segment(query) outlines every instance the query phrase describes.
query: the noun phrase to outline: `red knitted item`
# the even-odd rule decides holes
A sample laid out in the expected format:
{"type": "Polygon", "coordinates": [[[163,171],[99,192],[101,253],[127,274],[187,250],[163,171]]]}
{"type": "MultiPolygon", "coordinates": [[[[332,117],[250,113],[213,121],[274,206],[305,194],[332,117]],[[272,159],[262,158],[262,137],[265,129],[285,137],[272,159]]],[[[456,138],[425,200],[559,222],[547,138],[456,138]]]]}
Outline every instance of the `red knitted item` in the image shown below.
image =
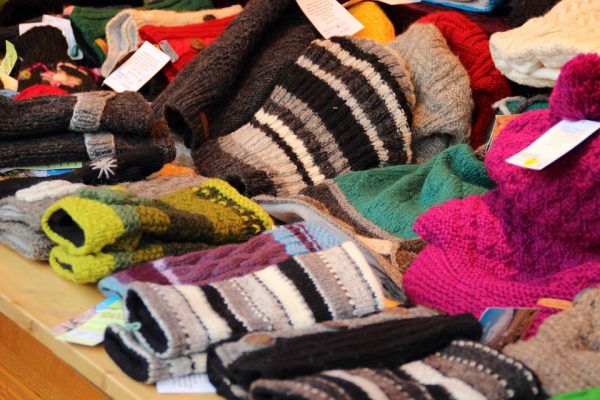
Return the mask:
{"type": "Polygon", "coordinates": [[[70,94],[68,92],[60,88],[49,85],[41,84],[36,84],[23,90],[17,95],[15,97],[16,100],[21,100],[30,98],[34,97],[54,95],[58,95],[65,96],[70,94]]]}
{"type": "Polygon", "coordinates": [[[470,144],[473,148],[477,148],[485,142],[490,125],[494,118],[495,114],[492,104],[501,99],[511,95],[511,91],[507,81],[496,68],[491,57],[489,46],[489,38],[481,28],[459,12],[436,12],[420,18],[417,22],[434,24],[444,36],[450,48],[459,58],[469,75],[475,106],[470,144]]]}
{"type": "Polygon", "coordinates": [[[179,57],[175,63],[169,63],[164,70],[167,79],[171,82],[183,67],[189,63],[200,51],[192,41],[199,40],[205,47],[212,43],[223,31],[237,15],[207,21],[202,23],[171,27],[145,25],[140,28],[139,33],[142,40],[148,41],[153,44],[158,44],[165,39],[179,57]]]}

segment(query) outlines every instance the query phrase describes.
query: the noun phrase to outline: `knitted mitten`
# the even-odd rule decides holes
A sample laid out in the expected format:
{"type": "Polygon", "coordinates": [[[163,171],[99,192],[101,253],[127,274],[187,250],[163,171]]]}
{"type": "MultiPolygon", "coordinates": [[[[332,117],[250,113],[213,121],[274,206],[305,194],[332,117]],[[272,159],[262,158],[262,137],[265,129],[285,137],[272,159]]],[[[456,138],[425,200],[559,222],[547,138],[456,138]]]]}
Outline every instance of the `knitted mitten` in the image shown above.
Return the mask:
{"type": "MultiPolygon", "coordinates": [[[[120,325],[112,325],[106,330],[104,344],[107,351],[120,368],[135,380],[147,383],[153,383],[159,380],[188,375],[194,373],[207,373],[207,353],[199,352],[184,356],[169,358],[160,358],[136,340],[131,330],[120,325]]],[[[260,349],[269,343],[251,338],[272,338],[273,340],[335,330],[332,326],[332,321],[327,321],[306,328],[298,329],[288,329],[283,331],[252,333],[245,336],[250,338],[223,344],[209,350],[209,353],[215,353],[210,357],[215,357],[217,362],[212,365],[211,378],[213,383],[217,386],[220,394],[227,396],[226,391],[244,390],[240,387],[232,387],[233,383],[215,369],[222,366],[226,368],[240,356],[248,352],[260,349]]],[[[438,314],[434,310],[421,307],[406,309],[394,309],[368,317],[339,321],[350,329],[354,329],[363,325],[404,318],[426,317],[438,314]]]]}
{"type": "Polygon", "coordinates": [[[320,321],[358,317],[383,309],[383,295],[381,285],[357,247],[349,241],[340,246],[319,252],[300,255],[251,274],[204,286],[181,285],[165,286],[148,283],[133,283],[125,296],[126,313],[128,322],[141,322],[141,328],[135,332],[136,338],[159,357],[165,358],[186,355],[206,350],[209,345],[236,335],[253,331],[270,331],[293,327],[298,328],[305,327],[320,321]]]}
{"type": "Polygon", "coordinates": [[[243,241],[253,235],[272,226],[271,218],[257,205],[237,192],[224,182],[214,179],[204,181],[200,186],[180,190],[174,193],[161,196],[159,200],[151,200],[114,190],[104,189],[87,189],[80,191],[77,197],[72,196],[61,199],[46,210],[42,220],[42,227],[50,239],[62,246],[72,255],[87,255],[101,251],[105,246],[118,244],[119,241],[138,233],[150,235],[154,238],[166,241],[200,242],[214,244],[220,244],[232,241],[243,241]]]}
{"type": "Polygon", "coordinates": [[[573,307],[548,318],[540,327],[536,335],[528,340],[510,344],[503,349],[504,353],[525,363],[537,374],[546,392],[553,395],[579,390],[596,386],[600,386],[600,288],[590,288],[580,293],[575,301],[573,307]]]}
{"type": "Polygon", "coordinates": [[[31,136],[39,136],[50,133],[60,133],[68,130],[73,132],[84,133],[107,131],[114,133],[123,132],[148,135],[152,128],[151,110],[149,104],[140,94],[133,92],[116,93],[99,91],[101,92],[80,93],[72,96],[44,96],[21,100],[14,100],[0,97],[0,105],[3,111],[0,117],[0,139],[16,139],[31,136]]]}
{"type": "Polygon", "coordinates": [[[121,271],[101,280],[98,285],[100,290],[107,296],[116,294],[124,296],[129,286],[134,282],[151,282],[164,285],[183,284],[202,285],[244,275],[283,261],[292,256],[323,250],[341,244],[340,240],[326,228],[319,224],[306,222],[283,226],[263,233],[254,237],[243,243],[220,246],[216,248],[190,253],[177,257],[168,257],[121,271]]]}
{"type": "Polygon", "coordinates": [[[325,329],[315,329],[307,332],[293,333],[289,336],[263,333],[248,334],[237,342],[225,343],[208,351],[208,370],[210,379],[222,395],[227,396],[240,390],[247,390],[255,380],[264,378],[285,379],[335,368],[380,367],[392,367],[427,356],[443,348],[453,340],[459,338],[478,339],[481,334],[481,325],[470,313],[454,317],[448,316],[437,316],[414,318],[399,314],[399,318],[391,318],[385,313],[371,317],[345,322],[331,321],[323,323],[325,329]]]}
{"type": "Polygon", "coordinates": [[[415,102],[412,84],[403,61],[396,53],[372,41],[356,38],[336,38],[329,40],[315,40],[289,69],[265,103],[248,123],[229,135],[207,142],[193,152],[194,160],[201,174],[226,178],[234,185],[250,196],[267,193],[281,195],[297,194],[300,190],[347,171],[368,169],[393,164],[403,164],[411,161],[411,122],[413,106],[415,102]]]}
{"type": "Polygon", "coordinates": [[[97,90],[98,87],[94,73],[90,70],[72,62],[69,57],[67,41],[59,29],[49,26],[39,26],[27,31],[15,41],[15,46],[22,61],[19,67],[18,78],[20,90],[42,83],[63,89],[71,93],[97,90]]]}
{"type": "Polygon", "coordinates": [[[102,66],[101,71],[102,75],[106,77],[111,73],[119,61],[131,51],[135,51],[142,42],[138,32],[139,28],[144,25],[177,26],[189,24],[216,18],[222,18],[237,14],[243,9],[239,4],[221,9],[212,9],[190,12],[182,12],[158,10],[127,9],[120,12],[107,23],[106,28],[106,37],[108,48],[108,54],[102,66]]]}
{"type": "Polygon", "coordinates": [[[510,400],[520,400],[541,399],[545,397],[535,376],[528,368],[519,362],[479,343],[462,340],[456,340],[442,350],[419,361],[415,361],[390,369],[365,368],[346,370],[332,370],[288,380],[260,379],[253,384],[250,391],[252,399],[313,399],[336,400],[341,398],[382,399],[413,399],[417,400],[436,399],[465,400],[469,399],[510,400]]]}

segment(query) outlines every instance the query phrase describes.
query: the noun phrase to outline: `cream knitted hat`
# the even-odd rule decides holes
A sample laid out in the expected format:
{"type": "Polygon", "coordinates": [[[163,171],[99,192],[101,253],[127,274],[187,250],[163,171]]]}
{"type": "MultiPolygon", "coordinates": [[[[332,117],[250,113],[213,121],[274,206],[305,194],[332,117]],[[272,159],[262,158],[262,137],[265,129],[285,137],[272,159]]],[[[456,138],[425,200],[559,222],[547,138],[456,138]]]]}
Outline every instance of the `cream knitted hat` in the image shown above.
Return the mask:
{"type": "Polygon", "coordinates": [[[116,66],[119,61],[129,53],[136,50],[142,41],[138,33],[139,28],[145,25],[168,26],[178,26],[202,22],[206,19],[221,18],[227,17],[241,12],[242,8],[239,4],[220,9],[211,9],[199,11],[187,12],[183,12],[160,10],[126,9],[120,12],[108,22],[105,29],[108,48],[107,56],[101,68],[101,74],[105,77],[109,75],[116,66]]]}
{"type": "Polygon", "coordinates": [[[562,0],[545,15],[541,17],[533,18],[519,28],[493,34],[490,39],[490,49],[493,60],[497,68],[508,78],[520,84],[536,87],[554,87],[560,68],[578,53],[600,52],[600,27],[597,22],[600,15],[600,0],[562,0]]]}

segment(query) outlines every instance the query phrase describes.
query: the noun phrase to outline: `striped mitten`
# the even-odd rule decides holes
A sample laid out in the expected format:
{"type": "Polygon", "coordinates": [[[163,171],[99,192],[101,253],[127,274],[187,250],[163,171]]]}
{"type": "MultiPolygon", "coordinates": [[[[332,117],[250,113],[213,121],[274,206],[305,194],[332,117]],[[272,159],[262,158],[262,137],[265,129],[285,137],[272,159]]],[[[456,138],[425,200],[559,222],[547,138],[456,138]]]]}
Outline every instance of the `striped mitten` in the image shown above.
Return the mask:
{"type": "Polygon", "coordinates": [[[340,246],[316,253],[300,255],[245,276],[203,286],[181,285],[165,286],[148,283],[133,283],[125,296],[127,320],[131,323],[139,322],[142,326],[135,334],[136,338],[159,357],[168,358],[205,351],[209,345],[243,333],[255,331],[273,331],[292,327],[297,328],[309,326],[322,321],[355,318],[383,309],[383,294],[381,285],[363,256],[353,243],[346,242],[340,246]]]}

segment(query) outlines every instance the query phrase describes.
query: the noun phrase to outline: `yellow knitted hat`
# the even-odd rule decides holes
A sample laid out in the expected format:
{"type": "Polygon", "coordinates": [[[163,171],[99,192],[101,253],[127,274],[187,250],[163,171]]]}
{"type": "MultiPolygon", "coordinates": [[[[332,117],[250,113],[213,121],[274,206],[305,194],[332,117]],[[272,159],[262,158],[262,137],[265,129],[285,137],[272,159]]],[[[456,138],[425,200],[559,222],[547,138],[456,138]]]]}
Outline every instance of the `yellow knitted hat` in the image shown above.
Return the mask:
{"type": "Polygon", "coordinates": [[[350,8],[349,12],[364,25],[364,28],[353,36],[357,37],[361,37],[374,40],[380,43],[385,44],[389,42],[395,38],[395,30],[393,25],[385,13],[377,3],[370,1],[364,1],[350,8]]]}

